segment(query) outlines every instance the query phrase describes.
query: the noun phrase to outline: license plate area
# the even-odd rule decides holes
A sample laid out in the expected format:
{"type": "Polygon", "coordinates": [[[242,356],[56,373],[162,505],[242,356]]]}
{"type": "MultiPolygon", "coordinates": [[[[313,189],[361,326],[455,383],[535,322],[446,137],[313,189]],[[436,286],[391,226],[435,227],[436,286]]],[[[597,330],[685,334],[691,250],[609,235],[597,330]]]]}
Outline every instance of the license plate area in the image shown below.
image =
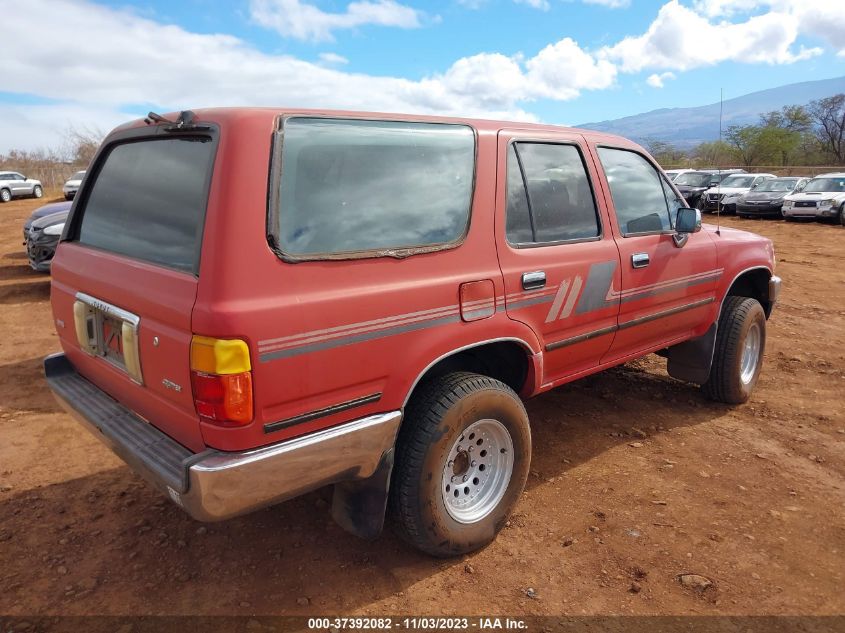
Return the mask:
{"type": "Polygon", "coordinates": [[[77,293],[74,305],[74,317],[77,339],[81,349],[92,356],[99,357],[125,373],[136,383],[143,384],[138,347],[138,334],[140,318],[134,314],[84,293],[77,293]]]}

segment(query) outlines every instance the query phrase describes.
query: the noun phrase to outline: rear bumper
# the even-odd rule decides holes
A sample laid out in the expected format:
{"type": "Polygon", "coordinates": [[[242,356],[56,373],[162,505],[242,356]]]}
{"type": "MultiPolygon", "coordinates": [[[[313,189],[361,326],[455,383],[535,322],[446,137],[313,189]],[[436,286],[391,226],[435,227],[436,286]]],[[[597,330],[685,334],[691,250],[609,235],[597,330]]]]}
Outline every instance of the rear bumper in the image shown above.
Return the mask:
{"type": "Polygon", "coordinates": [[[197,520],[216,521],[229,518],[289,499],[330,484],[367,479],[375,473],[384,454],[393,448],[401,417],[398,411],[370,416],[329,429],[269,446],[242,452],[225,452],[212,449],[194,454],[120,404],[79,374],[63,353],[45,358],[45,372],[48,384],[61,405],[128,464],[197,520]]]}

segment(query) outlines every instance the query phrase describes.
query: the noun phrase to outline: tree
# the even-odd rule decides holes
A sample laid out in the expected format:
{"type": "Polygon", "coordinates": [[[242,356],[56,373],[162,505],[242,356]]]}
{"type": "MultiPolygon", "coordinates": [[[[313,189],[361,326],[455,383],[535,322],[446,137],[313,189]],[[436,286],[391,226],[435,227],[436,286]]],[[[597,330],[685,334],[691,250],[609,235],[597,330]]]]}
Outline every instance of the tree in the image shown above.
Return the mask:
{"type": "Polygon", "coordinates": [[[838,164],[845,164],[845,94],[840,94],[810,102],[809,111],[816,126],[815,132],[818,139],[827,152],[831,154],[838,164]]]}
{"type": "Polygon", "coordinates": [[[754,164],[759,164],[765,153],[767,148],[762,133],[762,127],[751,125],[733,125],[728,128],[725,134],[727,141],[735,150],[743,166],[750,166],[754,164]]]}
{"type": "Polygon", "coordinates": [[[723,167],[729,164],[733,164],[736,159],[736,152],[730,145],[723,141],[714,141],[699,144],[692,152],[694,158],[699,167],[723,167]]]}
{"type": "Polygon", "coordinates": [[[670,143],[652,138],[645,138],[643,143],[650,154],[662,165],[676,165],[681,163],[687,159],[687,154],[670,143]]]}

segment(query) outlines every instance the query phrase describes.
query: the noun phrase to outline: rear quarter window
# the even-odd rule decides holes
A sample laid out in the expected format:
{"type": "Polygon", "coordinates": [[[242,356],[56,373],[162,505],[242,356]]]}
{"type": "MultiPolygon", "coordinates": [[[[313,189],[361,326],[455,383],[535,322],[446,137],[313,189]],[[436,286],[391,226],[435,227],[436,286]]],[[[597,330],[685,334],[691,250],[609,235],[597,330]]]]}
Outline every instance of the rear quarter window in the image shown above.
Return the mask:
{"type": "Polygon", "coordinates": [[[120,143],[110,148],[100,164],[81,211],[78,233],[79,243],[128,257],[187,272],[196,272],[207,201],[208,184],[213,161],[214,146],[210,138],[198,136],[150,139],[120,143]]]}
{"type": "Polygon", "coordinates": [[[282,133],[281,170],[276,208],[271,216],[271,233],[283,255],[299,259],[316,259],[333,256],[364,257],[396,253],[410,249],[433,249],[459,243],[466,231],[469,219],[474,176],[475,136],[472,129],[465,125],[293,117],[285,121],[282,133]]]}

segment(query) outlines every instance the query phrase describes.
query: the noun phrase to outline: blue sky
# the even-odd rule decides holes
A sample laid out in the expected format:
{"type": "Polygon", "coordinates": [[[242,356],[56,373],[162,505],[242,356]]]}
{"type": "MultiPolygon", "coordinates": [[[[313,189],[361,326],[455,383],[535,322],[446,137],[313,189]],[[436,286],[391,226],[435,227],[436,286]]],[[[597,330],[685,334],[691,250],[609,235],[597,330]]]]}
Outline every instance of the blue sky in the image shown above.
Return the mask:
{"type": "Polygon", "coordinates": [[[279,0],[94,2],[89,0],[28,0],[26,12],[12,12],[0,44],[0,56],[17,61],[8,68],[0,97],[0,150],[54,146],[70,126],[103,131],[152,109],[167,110],[219,105],[284,105],[472,115],[575,124],[620,117],[658,108],[700,105],[717,101],[722,87],[727,98],[787,83],[845,75],[845,13],[840,0],[443,0],[432,2],[408,0],[279,0]]]}

